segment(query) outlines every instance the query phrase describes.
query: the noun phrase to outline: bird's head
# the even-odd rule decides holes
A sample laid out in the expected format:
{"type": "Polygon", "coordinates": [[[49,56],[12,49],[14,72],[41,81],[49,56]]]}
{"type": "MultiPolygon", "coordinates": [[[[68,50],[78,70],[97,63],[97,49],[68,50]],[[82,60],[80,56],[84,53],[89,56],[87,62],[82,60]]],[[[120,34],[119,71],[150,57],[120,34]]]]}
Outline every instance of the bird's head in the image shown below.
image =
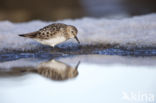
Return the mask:
{"type": "Polygon", "coordinates": [[[69,25],[67,27],[67,31],[69,38],[75,38],[80,45],[80,42],[77,36],[78,31],[76,27],[69,25]]]}

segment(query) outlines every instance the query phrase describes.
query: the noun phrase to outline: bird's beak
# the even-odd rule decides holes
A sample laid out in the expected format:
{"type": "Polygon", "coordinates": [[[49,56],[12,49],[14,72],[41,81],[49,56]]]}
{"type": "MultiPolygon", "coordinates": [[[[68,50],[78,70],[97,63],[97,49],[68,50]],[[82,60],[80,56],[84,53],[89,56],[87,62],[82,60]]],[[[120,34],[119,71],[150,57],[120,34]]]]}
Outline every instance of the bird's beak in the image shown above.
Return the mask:
{"type": "Polygon", "coordinates": [[[78,38],[77,37],[76,35],[75,37],[76,41],[80,44],[80,42],[78,38]]]}

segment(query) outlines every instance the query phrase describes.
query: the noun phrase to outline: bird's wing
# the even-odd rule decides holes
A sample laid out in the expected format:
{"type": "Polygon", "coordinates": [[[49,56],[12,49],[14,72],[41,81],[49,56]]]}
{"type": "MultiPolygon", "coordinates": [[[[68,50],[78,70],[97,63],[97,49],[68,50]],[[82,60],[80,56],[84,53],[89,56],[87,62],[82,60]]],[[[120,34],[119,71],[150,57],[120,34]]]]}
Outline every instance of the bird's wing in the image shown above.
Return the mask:
{"type": "Polygon", "coordinates": [[[24,34],[20,34],[19,36],[30,38],[37,39],[50,39],[48,38],[54,35],[54,32],[53,35],[50,31],[46,30],[47,31],[38,31],[30,33],[24,34]]]}
{"type": "Polygon", "coordinates": [[[25,34],[20,34],[19,36],[31,38],[37,38],[39,34],[39,32],[37,31],[35,32],[33,32],[25,34]]]}

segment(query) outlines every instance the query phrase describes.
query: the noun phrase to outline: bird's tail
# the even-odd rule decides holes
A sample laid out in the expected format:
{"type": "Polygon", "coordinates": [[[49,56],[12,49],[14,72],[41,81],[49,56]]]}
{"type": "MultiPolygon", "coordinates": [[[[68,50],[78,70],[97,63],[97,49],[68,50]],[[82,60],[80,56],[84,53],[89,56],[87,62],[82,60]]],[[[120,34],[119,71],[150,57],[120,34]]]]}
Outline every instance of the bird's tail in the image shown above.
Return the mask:
{"type": "Polygon", "coordinates": [[[32,38],[36,38],[36,37],[38,33],[39,32],[34,32],[30,33],[24,34],[19,34],[19,36],[24,37],[32,38]]]}

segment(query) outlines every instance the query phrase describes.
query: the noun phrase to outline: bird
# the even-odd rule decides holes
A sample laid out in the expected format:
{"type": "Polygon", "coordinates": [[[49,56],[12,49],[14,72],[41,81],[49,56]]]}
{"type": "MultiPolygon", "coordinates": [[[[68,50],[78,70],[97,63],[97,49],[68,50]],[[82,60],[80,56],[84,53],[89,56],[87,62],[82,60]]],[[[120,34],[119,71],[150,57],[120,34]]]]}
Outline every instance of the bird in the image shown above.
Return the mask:
{"type": "Polygon", "coordinates": [[[80,43],[80,42],[77,36],[78,32],[77,28],[75,26],[71,25],[69,25],[61,23],[53,23],[55,24],[51,24],[40,29],[34,32],[23,34],[19,34],[19,36],[24,37],[30,38],[35,40],[41,43],[41,44],[48,45],[54,47],[56,45],[66,41],[69,39],[75,38],[79,45],[80,43]]]}

